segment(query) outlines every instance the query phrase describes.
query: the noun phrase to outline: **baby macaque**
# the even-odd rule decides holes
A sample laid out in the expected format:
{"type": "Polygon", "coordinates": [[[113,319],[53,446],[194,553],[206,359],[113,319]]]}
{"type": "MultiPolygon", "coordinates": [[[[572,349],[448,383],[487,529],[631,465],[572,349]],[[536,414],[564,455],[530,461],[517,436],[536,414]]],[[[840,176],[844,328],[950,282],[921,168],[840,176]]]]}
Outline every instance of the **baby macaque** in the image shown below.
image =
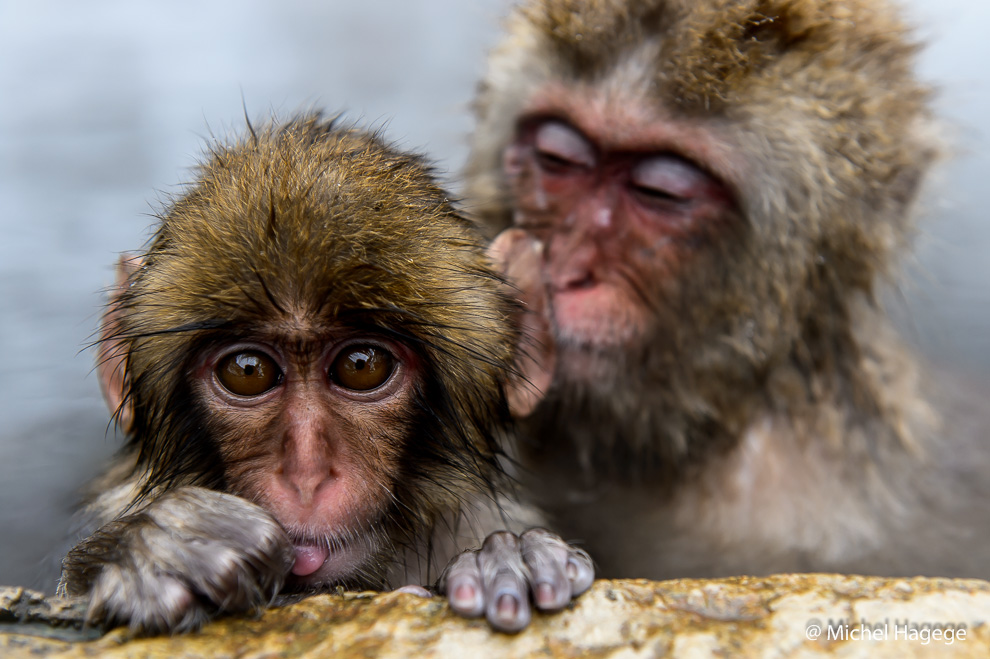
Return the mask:
{"type": "MultiPolygon", "coordinates": [[[[85,512],[96,530],[72,549],[63,562],[60,593],[90,598],[89,617],[148,633],[194,629],[215,614],[258,609],[282,593],[322,591],[339,586],[362,589],[431,583],[450,559],[507,524],[499,514],[506,486],[495,437],[508,420],[507,381],[519,337],[510,322],[513,307],[500,288],[474,227],[455,211],[422,158],[395,150],[375,135],[312,114],[256,131],[231,144],[213,144],[193,184],[169,203],[145,253],[124,259],[102,323],[99,369],[105,396],[128,440],[123,452],[96,487],[85,512]]],[[[590,585],[593,573],[588,556],[540,528],[521,534],[495,532],[480,551],[461,554],[443,580],[455,609],[466,615],[486,614],[496,628],[511,631],[524,627],[530,617],[530,590],[537,609],[557,610],[590,585]]]]}

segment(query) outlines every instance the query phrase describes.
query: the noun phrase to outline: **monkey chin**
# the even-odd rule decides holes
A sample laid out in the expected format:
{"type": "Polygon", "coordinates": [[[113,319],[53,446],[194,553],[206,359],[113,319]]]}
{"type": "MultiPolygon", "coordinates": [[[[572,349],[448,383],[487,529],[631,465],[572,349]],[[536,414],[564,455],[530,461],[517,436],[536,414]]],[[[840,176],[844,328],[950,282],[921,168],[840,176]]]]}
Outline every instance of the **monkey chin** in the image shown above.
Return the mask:
{"type": "Polygon", "coordinates": [[[619,376],[616,370],[624,369],[624,359],[621,359],[629,345],[639,343],[646,332],[647,320],[639,305],[633,302],[624,290],[608,284],[597,284],[583,287],[572,287],[554,292],[550,304],[555,344],[558,355],[557,362],[558,374],[577,380],[589,380],[619,376]]]}

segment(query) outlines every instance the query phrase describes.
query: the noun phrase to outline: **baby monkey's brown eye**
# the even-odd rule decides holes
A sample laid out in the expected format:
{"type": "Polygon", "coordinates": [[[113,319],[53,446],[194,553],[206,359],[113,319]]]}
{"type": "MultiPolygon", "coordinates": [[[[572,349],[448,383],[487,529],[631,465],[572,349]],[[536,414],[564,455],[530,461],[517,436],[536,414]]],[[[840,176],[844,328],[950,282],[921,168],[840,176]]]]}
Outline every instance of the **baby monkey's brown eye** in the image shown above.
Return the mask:
{"type": "Polygon", "coordinates": [[[386,350],[380,347],[368,345],[347,347],[337,355],[332,364],[329,371],[329,377],[335,384],[354,391],[368,391],[379,387],[389,379],[395,367],[394,357],[386,350]]]}
{"type": "Polygon", "coordinates": [[[278,385],[281,380],[282,373],[279,367],[273,359],[265,353],[254,350],[234,353],[223,358],[216,367],[216,374],[223,387],[233,394],[244,396],[256,396],[266,392],[278,385]]]}

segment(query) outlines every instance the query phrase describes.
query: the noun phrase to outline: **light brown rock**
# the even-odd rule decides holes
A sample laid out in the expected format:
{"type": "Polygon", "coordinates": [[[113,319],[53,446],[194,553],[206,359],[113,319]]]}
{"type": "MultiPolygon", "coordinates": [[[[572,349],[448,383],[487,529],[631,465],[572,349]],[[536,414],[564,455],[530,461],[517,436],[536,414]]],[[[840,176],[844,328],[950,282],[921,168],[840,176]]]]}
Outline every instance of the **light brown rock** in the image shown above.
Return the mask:
{"type": "Polygon", "coordinates": [[[23,589],[0,589],[0,657],[218,657],[241,658],[308,657],[549,657],[897,657],[990,657],[990,583],[981,580],[889,579],[831,575],[780,575],[771,577],[655,582],[640,580],[600,581],[569,610],[553,615],[537,615],[529,629],[517,635],[494,633],[481,621],[465,621],[452,615],[444,601],[397,593],[350,593],[317,596],[285,608],[268,610],[259,618],[226,618],[186,636],[130,639],[122,629],[94,639],[70,625],[80,620],[80,604],[46,599],[23,589]],[[951,641],[933,628],[953,628],[951,641]],[[823,630],[821,636],[813,639],[815,623],[823,630]]]}

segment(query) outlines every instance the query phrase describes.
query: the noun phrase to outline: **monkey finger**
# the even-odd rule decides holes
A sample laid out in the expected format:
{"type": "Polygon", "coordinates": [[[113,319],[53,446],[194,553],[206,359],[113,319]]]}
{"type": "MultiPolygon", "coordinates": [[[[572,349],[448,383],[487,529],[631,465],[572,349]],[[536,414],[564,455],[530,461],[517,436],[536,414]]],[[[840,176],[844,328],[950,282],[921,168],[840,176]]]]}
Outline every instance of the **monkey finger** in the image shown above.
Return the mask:
{"type": "Polygon", "coordinates": [[[594,582],[595,572],[593,562],[588,553],[582,549],[571,546],[569,546],[569,551],[567,567],[566,571],[571,585],[571,594],[572,598],[577,596],[588,590],[594,582]]]}
{"type": "Polygon", "coordinates": [[[208,615],[193,593],[182,580],[167,574],[157,573],[148,566],[132,571],[111,565],[101,572],[92,585],[86,616],[87,625],[101,621],[108,628],[119,624],[127,625],[132,634],[154,634],[170,631],[181,632],[196,629],[207,620],[208,615]],[[134,598],[134,593],[151,593],[153,597],[134,598]]]}
{"type": "Polygon", "coordinates": [[[554,342],[547,313],[546,284],[543,279],[543,243],[531,237],[528,232],[518,229],[508,229],[497,236],[489,247],[488,254],[496,266],[513,287],[509,294],[519,299],[523,306],[516,321],[522,333],[516,363],[517,376],[513,378],[506,392],[512,413],[517,418],[528,416],[541,400],[550,385],[555,364],[554,342]]]}
{"type": "Polygon", "coordinates": [[[559,537],[541,528],[533,528],[520,535],[522,558],[530,573],[530,585],[535,605],[542,610],[552,611],[560,609],[571,600],[571,587],[566,571],[568,556],[568,547],[559,537]]]}
{"type": "MultiPolygon", "coordinates": [[[[533,566],[528,562],[535,559],[527,558],[527,549],[532,546],[538,547],[542,545],[553,547],[552,558],[559,561],[563,551],[564,556],[562,565],[570,588],[570,597],[574,598],[588,590],[594,581],[595,573],[593,561],[587,552],[575,546],[569,544],[555,534],[542,528],[534,528],[522,534],[523,546],[523,555],[532,572],[533,566]]],[[[538,583],[534,576],[533,583],[538,583]]]]}
{"type": "Polygon", "coordinates": [[[587,590],[593,581],[594,573],[590,558],[584,551],[570,546],[558,536],[542,528],[534,528],[522,534],[520,539],[522,547],[521,554],[530,574],[530,583],[534,602],[539,609],[547,611],[559,610],[568,604],[572,598],[587,590]]]}
{"type": "Polygon", "coordinates": [[[496,629],[507,632],[518,632],[530,623],[532,613],[529,597],[529,572],[522,558],[519,538],[511,532],[504,531],[491,534],[485,541],[478,555],[478,563],[481,574],[485,604],[485,615],[491,625],[496,629]]]}
{"type": "Polygon", "coordinates": [[[471,618],[480,616],[484,611],[484,595],[480,570],[477,557],[478,551],[467,551],[455,557],[446,568],[441,579],[440,592],[446,595],[453,611],[462,616],[471,618]]]}
{"type": "Polygon", "coordinates": [[[489,246],[488,254],[497,270],[506,278],[510,286],[509,295],[520,299],[524,303],[527,313],[543,315],[546,309],[546,291],[542,264],[544,244],[521,229],[509,229],[499,234],[489,246]]]}
{"type": "Polygon", "coordinates": [[[527,252],[534,249],[533,245],[539,242],[527,232],[521,229],[512,228],[503,231],[495,237],[489,246],[487,252],[488,257],[499,272],[508,275],[515,274],[509,271],[527,252]]]}

